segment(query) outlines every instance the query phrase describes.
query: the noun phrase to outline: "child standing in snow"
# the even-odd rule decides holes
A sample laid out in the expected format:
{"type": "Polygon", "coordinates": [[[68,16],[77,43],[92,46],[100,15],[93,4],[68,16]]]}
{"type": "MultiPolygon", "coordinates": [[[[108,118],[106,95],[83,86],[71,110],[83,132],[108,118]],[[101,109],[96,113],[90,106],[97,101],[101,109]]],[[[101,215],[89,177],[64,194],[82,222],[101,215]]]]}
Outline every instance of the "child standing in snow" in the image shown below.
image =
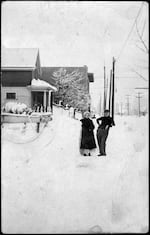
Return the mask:
{"type": "Polygon", "coordinates": [[[110,114],[109,110],[105,110],[104,112],[104,116],[99,118],[96,120],[99,126],[98,125],[97,134],[97,139],[99,147],[99,152],[101,152],[97,155],[100,156],[106,156],[106,140],[108,136],[109,130],[109,128],[113,126],[114,125],[115,125],[114,121],[113,120],[110,116],[110,114]],[[101,124],[100,122],[101,120],[101,124]]]}
{"type": "Polygon", "coordinates": [[[82,154],[85,156],[89,156],[91,155],[90,150],[94,149],[95,147],[96,149],[96,144],[94,136],[94,132],[93,131],[95,127],[94,126],[93,122],[90,118],[90,114],[89,112],[85,112],[83,116],[83,119],[79,120],[82,122],[81,139],[80,148],[81,155],[82,154]]]}

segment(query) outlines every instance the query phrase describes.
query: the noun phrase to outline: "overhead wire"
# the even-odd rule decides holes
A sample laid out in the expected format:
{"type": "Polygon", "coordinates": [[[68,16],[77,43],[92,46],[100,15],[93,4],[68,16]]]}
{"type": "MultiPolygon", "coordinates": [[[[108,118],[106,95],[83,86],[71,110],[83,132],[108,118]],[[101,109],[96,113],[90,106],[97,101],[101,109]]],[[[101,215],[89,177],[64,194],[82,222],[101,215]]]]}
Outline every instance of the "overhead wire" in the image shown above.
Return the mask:
{"type": "Polygon", "coordinates": [[[116,59],[117,62],[119,60],[122,53],[130,37],[130,36],[132,33],[136,24],[138,18],[140,14],[144,4],[144,2],[142,2],[142,3],[136,17],[130,31],[129,32],[129,33],[121,49],[117,58],[116,59]]]}

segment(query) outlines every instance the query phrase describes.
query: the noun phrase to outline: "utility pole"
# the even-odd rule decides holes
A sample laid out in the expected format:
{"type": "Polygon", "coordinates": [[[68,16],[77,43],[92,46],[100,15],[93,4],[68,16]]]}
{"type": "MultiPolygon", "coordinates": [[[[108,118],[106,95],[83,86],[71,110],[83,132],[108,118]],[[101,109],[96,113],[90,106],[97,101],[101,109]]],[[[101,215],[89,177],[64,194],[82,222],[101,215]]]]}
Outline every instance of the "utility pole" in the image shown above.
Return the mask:
{"type": "Polygon", "coordinates": [[[102,101],[101,103],[102,99],[101,101],[101,95],[100,93],[100,97],[99,108],[99,114],[101,117],[102,113],[102,103],[101,105],[102,101]]]}
{"type": "MultiPolygon", "coordinates": [[[[137,90],[146,90],[149,91],[149,88],[148,87],[136,87],[135,89],[137,89],[137,90]]],[[[146,113],[148,109],[148,107],[146,107],[146,113]]],[[[139,106],[140,106],[140,100],[139,100],[139,106]]],[[[140,99],[140,98],[139,99],[140,99]]]]}
{"type": "Polygon", "coordinates": [[[112,112],[112,70],[110,70],[110,81],[109,94],[109,108],[111,114],[112,112]]]}
{"type": "Polygon", "coordinates": [[[108,91],[109,93],[108,89],[109,91],[108,84],[108,77],[107,75],[106,86],[106,106],[107,108],[108,95],[108,91]]]}
{"type": "Polygon", "coordinates": [[[121,117],[122,115],[122,111],[123,103],[121,101],[121,117]]]}
{"type": "Polygon", "coordinates": [[[106,77],[105,64],[104,67],[104,111],[106,108],[106,77]]]}
{"type": "Polygon", "coordinates": [[[139,95],[141,95],[140,91],[139,93],[138,91],[138,96],[135,97],[138,98],[138,104],[139,116],[139,118],[141,113],[140,108],[140,99],[143,97],[139,95]]]}
{"type": "Polygon", "coordinates": [[[114,121],[114,101],[115,87],[115,60],[113,56],[113,60],[112,73],[112,118],[114,121]]]}
{"type": "Polygon", "coordinates": [[[128,116],[130,112],[128,111],[130,111],[129,107],[130,109],[130,104],[129,99],[130,95],[126,95],[127,97],[127,106],[128,116]]]}
{"type": "Polygon", "coordinates": [[[119,114],[119,103],[117,101],[116,106],[116,114],[119,114]]]}

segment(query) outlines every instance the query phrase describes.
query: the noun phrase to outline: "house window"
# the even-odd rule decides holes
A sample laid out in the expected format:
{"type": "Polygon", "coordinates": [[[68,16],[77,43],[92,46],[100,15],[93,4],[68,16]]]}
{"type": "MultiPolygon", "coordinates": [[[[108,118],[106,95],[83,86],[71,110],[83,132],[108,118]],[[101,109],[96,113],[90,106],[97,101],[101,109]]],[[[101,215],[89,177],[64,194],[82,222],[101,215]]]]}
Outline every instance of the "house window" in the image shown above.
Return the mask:
{"type": "Polygon", "coordinates": [[[6,93],[6,99],[16,99],[16,93],[6,93]]]}

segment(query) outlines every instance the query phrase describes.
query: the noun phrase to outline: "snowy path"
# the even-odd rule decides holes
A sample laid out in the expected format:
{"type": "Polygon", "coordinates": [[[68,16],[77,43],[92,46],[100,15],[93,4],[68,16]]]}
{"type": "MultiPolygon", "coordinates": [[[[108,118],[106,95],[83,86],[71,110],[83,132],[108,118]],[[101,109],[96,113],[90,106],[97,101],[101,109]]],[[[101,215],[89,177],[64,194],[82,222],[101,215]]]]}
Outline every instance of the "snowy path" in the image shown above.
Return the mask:
{"type": "Polygon", "coordinates": [[[53,121],[48,124],[48,127],[44,128],[43,133],[33,142],[26,144],[15,144],[7,141],[5,128],[3,129],[2,150],[2,220],[3,232],[8,233],[65,233],[90,232],[95,231],[102,232],[142,232],[146,231],[148,224],[148,148],[147,124],[148,123],[146,118],[126,120],[122,117],[116,117],[116,127],[111,129],[107,142],[108,156],[101,158],[96,156],[98,151],[91,157],[81,157],[79,153],[80,122],[69,117],[66,111],[55,108],[53,121]]]}

